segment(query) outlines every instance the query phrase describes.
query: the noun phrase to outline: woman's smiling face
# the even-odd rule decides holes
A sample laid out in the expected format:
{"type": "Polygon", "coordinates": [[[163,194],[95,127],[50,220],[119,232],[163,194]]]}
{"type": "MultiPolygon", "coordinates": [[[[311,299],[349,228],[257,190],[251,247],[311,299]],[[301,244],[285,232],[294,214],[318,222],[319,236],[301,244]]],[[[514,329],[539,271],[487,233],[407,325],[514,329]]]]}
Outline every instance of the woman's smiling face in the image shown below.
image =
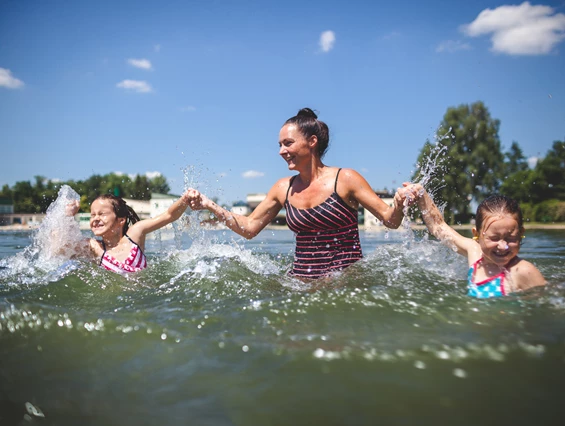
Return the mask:
{"type": "Polygon", "coordinates": [[[289,170],[296,170],[302,160],[306,159],[310,160],[314,153],[317,137],[312,136],[310,141],[306,139],[299,129],[297,125],[293,124],[286,124],[281,129],[279,135],[279,155],[287,162],[289,170]]]}

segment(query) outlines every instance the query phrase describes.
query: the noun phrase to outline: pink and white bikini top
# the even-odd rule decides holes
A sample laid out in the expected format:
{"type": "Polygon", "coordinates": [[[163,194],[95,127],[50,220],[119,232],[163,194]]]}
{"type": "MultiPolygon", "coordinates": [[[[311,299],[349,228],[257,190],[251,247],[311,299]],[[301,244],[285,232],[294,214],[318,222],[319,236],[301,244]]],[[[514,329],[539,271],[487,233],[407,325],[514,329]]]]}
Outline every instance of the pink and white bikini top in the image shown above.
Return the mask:
{"type": "Polygon", "coordinates": [[[105,243],[101,240],[104,251],[100,261],[99,265],[107,270],[119,273],[125,273],[136,272],[145,269],[147,266],[147,261],[145,255],[137,243],[136,243],[126,234],[125,236],[129,239],[132,244],[129,256],[122,262],[118,260],[108,253],[107,254],[105,243]]]}

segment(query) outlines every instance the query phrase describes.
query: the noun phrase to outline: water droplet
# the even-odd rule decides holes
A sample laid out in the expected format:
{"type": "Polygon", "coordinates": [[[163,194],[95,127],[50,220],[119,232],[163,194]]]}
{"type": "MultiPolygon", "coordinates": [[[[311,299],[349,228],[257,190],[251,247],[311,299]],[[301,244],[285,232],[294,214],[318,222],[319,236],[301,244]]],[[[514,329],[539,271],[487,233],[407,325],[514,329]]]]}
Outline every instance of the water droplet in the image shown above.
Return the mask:
{"type": "Polygon", "coordinates": [[[422,361],[418,360],[414,362],[414,367],[418,369],[424,369],[426,368],[426,364],[422,361]]]}

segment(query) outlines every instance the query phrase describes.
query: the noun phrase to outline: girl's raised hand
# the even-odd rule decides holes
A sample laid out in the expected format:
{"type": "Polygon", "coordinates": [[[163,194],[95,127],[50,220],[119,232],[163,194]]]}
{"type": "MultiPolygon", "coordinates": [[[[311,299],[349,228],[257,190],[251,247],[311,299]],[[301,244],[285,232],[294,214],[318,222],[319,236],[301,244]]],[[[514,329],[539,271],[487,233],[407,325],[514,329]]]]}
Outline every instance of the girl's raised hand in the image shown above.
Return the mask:
{"type": "Polygon", "coordinates": [[[78,212],[80,208],[80,205],[78,200],[74,200],[67,204],[66,208],[65,209],[65,215],[71,217],[75,216],[78,212]]]}

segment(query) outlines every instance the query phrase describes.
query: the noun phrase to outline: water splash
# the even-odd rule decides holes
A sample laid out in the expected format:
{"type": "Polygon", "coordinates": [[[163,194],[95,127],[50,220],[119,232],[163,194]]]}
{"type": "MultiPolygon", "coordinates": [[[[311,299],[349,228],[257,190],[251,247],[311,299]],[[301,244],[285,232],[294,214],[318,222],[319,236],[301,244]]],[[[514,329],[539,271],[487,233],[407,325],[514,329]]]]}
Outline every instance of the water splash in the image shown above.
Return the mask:
{"type": "Polygon", "coordinates": [[[69,185],[63,185],[59,191],[57,199],[48,207],[45,218],[33,237],[33,245],[37,251],[39,262],[48,262],[52,260],[67,260],[76,255],[76,248],[84,239],[79,227],[78,222],[72,217],[66,215],[67,204],[80,201],[80,196],[69,185]]]}
{"type": "Polygon", "coordinates": [[[40,226],[31,236],[32,243],[22,251],[9,259],[7,274],[19,276],[17,282],[25,284],[33,284],[41,281],[44,273],[52,274],[62,267],[59,275],[63,276],[77,265],[66,264],[76,253],[76,248],[84,238],[80,230],[78,222],[72,217],[66,216],[66,208],[69,203],[81,200],[80,196],[71,188],[67,185],[63,185],[59,191],[57,199],[48,207],[45,217],[40,226]]]}

